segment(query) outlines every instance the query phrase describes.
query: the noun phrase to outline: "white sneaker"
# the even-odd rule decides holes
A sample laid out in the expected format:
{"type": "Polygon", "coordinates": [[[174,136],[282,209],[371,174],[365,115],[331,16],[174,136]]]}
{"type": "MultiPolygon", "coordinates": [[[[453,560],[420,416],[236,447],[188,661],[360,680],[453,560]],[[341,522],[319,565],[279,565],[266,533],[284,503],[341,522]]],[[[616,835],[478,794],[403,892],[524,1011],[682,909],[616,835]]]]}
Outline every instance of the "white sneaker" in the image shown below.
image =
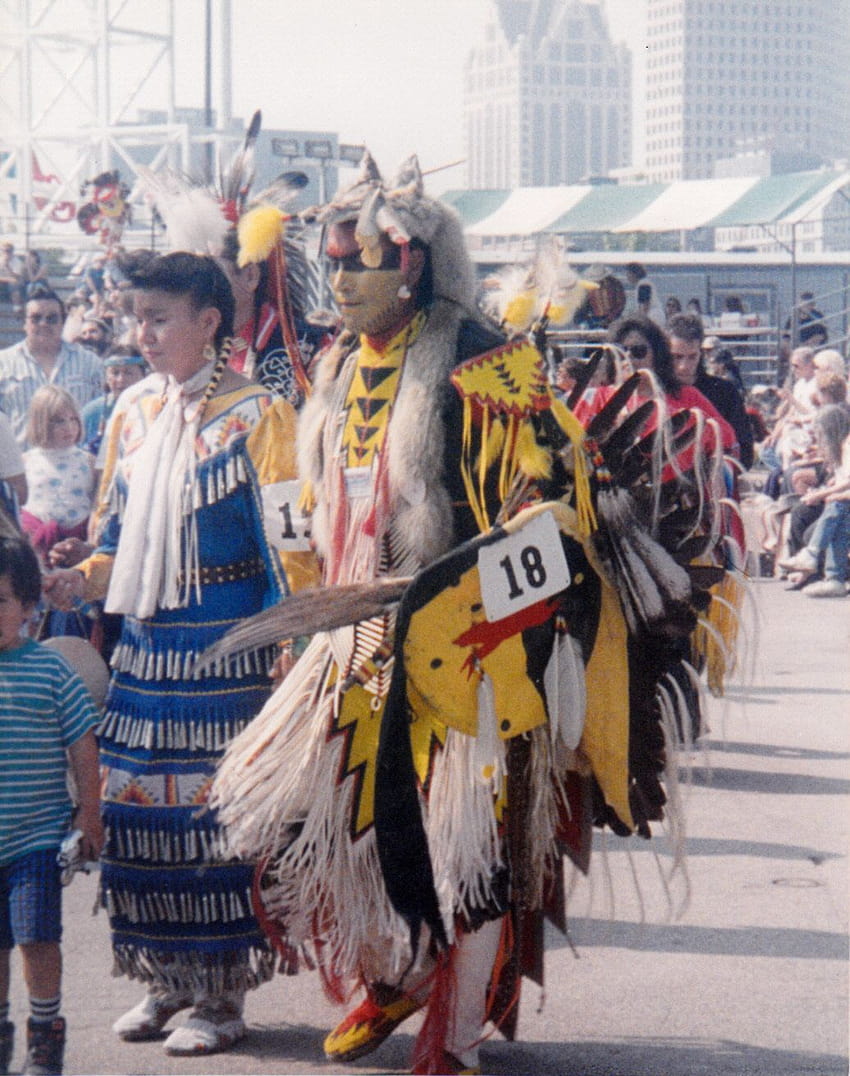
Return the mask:
{"type": "Polygon", "coordinates": [[[193,1010],[185,1024],[177,1028],[169,1035],[164,1044],[165,1053],[175,1056],[204,1055],[227,1051],[246,1035],[246,1027],[241,1015],[231,1009],[225,1010],[210,1007],[204,1004],[199,1004],[193,1010]]]}
{"type": "Polygon", "coordinates": [[[812,573],[816,571],[818,566],[818,558],[811,553],[806,546],[793,556],[779,560],[779,566],[788,571],[799,571],[808,573],[812,573]]]}
{"type": "Polygon", "coordinates": [[[810,597],[845,597],[847,593],[846,584],[836,579],[825,579],[813,583],[803,589],[802,593],[810,597]]]}
{"type": "Polygon", "coordinates": [[[149,992],[138,1004],[123,1015],[113,1024],[112,1029],[122,1040],[130,1042],[139,1042],[155,1040],[160,1037],[164,1027],[176,1013],[192,1005],[192,995],[160,993],[149,992]]]}

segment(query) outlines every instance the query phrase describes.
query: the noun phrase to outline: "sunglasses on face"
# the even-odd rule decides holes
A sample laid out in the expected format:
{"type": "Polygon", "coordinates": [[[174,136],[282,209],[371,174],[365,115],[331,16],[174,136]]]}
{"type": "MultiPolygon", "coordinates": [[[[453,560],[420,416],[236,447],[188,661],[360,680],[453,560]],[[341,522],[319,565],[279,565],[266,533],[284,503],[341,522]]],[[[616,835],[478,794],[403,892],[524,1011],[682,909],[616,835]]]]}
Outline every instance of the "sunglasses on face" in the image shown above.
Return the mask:
{"type": "Polygon", "coordinates": [[[621,345],[622,349],[627,353],[631,355],[634,359],[641,360],[646,358],[649,352],[649,345],[642,343],[635,343],[637,344],[625,345],[621,345]]]}
{"type": "Polygon", "coordinates": [[[47,325],[57,325],[60,321],[60,315],[56,314],[31,314],[27,316],[27,320],[34,324],[38,324],[43,323],[47,325]]]}

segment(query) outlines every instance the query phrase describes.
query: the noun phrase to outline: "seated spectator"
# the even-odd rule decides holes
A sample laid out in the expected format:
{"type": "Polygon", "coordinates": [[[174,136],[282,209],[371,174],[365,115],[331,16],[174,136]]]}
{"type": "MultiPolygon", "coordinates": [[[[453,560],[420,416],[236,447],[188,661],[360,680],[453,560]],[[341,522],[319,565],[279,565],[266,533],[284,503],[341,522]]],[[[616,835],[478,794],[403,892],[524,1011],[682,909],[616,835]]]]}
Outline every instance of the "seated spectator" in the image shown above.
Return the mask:
{"type": "Polygon", "coordinates": [[[687,301],[686,308],[686,312],[689,313],[694,314],[702,318],[703,315],[700,300],[696,297],[692,297],[687,301]]]}
{"type": "Polygon", "coordinates": [[[801,573],[806,579],[817,573],[822,556],[824,560],[824,578],[804,587],[803,593],[812,597],[841,597],[846,596],[850,549],[850,411],[837,405],[829,405],[820,410],[814,421],[816,434],[831,473],[823,485],[802,495],[801,507],[821,510],[813,529],[807,533],[806,544],[795,554],[779,561],[780,566],[788,571],[801,573]]]}
{"type": "Polygon", "coordinates": [[[846,378],[846,368],[844,360],[840,352],[834,349],[825,348],[815,352],[813,359],[814,366],[816,371],[829,371],[846,378]]]}
{"type": "Polygon", "coordinates": [[[815,377],[817,389],[816,398],[819,406],[824,406],[830,404],[835,404],[843,406],[847,406],[848,388],[847,379],[842,375],[827,368],[818,371],[815,377]]]}
{"type": "Polygon", "coordinates": [[[817,405],[816,397],[817,387],[815,380],[814,350],[807,347],[795,348],[790,357],[791,387],[781,389],[782,402],[769,438],[761,447],[761,459],[773,472],[765,491],[775,498],[781,491],[781,475],[795,460],[805,456],[812,446],[811,422],[817,405]]]}
{"type": "Polygon", "coordinates": [[[11,303],[14,311],[19,313],[23,308],[23,301],[24,289],[22,280],[23,264],[22,259],[14,253],[14,243],[6,241],[0,247],[0,301],[11,303]]]}
{"type": "Polygon", "coordinates": [[[69,343],[77,341],[84,321],[89,316],[94,316],[94,312],[85,294],[79,290],[71,295],[66,303],[66,317],[62,332],[62,339],[69,343]]]}
{"type": "Polygon", "coordinates": [[[109,322],[90,313],[83,320],[76,340],[100,357],[103,358],[110,348],[112,343],[112,330],[109,322]]]}
{"type": "MultiPolygon", "coordinates": [[[[806,344],[814,348],[821,347],[826,343],[828,336],[823,320],[824,316],[822,312],[816,308],[813,292],[805,291],[800,294],[796,312],[796,319],[798,340],[800,344],[806,344]]],[[[786,320],[784,327],[786,331],[790,331],[792,327],[792,316],[786,320]]]]}
{"type": "Polygon", "coordinates": [[[83,275],[82,286],[96,311],[100,310],[101,304],[105,297],[105,267],[108,256],[100,250],[92,259],[83,275]]]}
{"type": "MultiPolygon", "coordinates": [[[[743,398],[745,394],[745,388],[738,363],[731,349],[722,348],[714,352],[708,367],[708,374],[729,381],[736,389],[743,398]]],[[[702,352],[705,356],[705,348],[702,352]]]]}
{"type": "Polygon", "coordinates": [[[126,256],[126,251],[122,246],[116,245],[108,252],[104,268],[104,286],[107,293],[112,290],[126,288],[130,285],[130,279],[122,264],[126,256]]]}
{"type": "Polygon", "coordinates": [[[673,296],[668,296],[665,302],[665,318],[668,325],[670,320],[673,316],[682,312],[681,304],[677,297],[673,296]]]}
{"type": "Polygon", "coordinates": [[[133,291],[128,287],[120,286],[109,291],[101,308],[101,317],[111,325],[113,343],[133,348],[138,346],[135,335],[137,322],[133,307],[133,291]]]}
{"type": "Polygon", "coordinates": [[[800,329],[799,338],[801,343],[816,350],[824,347],[828,341],[828,333],[826,327],[821,323],[815,323],[804,327],[800,329]]]}
{"type": "Polygon", "coordinates": [[[24,292],[25,299],[29,299],[38,287],[50,287],[47,270],[43,262],[40,254],[37,250],[31,249],[26,252],[23,259],[21,274],[21,282],[24,292]]]}
{"type": "Polygon", "coordinates": [[[775,408],[778,404],[778,396],[774,398],[771,394],[775,394],[776,390],[772,386],[757,385],[745,395],[745,409],[749,418],[753,431],[754,442],[760,452],[760,446],[769,436],[774,420],[775,408]]]}
{"type": "Polygon", "coordinates": [[[126,388],[140,380],[146,375],[147,369],[143,358],[131,348],[118,344],[112,348],[104,360],[106,393],[86,405],[82,410],[83,446],[97,458],[105,429],[118,398],[126,388]]]}

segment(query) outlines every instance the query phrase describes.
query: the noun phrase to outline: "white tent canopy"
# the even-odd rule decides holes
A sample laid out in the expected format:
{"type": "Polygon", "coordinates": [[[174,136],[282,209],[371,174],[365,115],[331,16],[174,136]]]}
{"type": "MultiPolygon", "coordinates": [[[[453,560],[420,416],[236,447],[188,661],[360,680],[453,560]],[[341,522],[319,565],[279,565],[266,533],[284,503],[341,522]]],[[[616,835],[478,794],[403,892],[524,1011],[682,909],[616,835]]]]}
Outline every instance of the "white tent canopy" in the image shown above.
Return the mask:
{"type": "Polygon", "coordinates": [[[758,182],[757,177],[751,176],[724,180],[685,180],[672,183],[645,209],[614,230],[619,232],[668,231],[688,230],[705,226],[723,211],[732,205],[758,182]]]}
{"type": "Polygon", "coordinates": [[[558,187],[525,187],[512,191],[498,209],[484,219],[466,229],[466,235],[505,237],[532,234],[542,231],[584,198],[590,188],[586,186],[562,186],[558,187]]]}

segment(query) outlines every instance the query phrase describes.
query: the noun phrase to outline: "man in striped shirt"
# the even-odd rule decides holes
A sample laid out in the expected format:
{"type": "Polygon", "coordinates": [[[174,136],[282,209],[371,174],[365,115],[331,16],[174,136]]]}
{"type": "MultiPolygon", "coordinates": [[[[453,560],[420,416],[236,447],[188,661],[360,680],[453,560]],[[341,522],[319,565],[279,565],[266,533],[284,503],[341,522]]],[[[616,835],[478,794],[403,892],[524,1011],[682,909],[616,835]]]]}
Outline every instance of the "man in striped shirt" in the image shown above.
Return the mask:
{"type": "Polygon", "coordinates": [[[102,359],[80,344],[63,342],[62,331],[65,318],[64,306],[58,295],[47,287],[33,290],[25,308],[25,337],[17,344],[0,351],[0,408],[10,420],[15,436],[22,448],[28,448],[25,435],[29,406],[35,391],[43,385],[50,383],[63,387],[74,397],[80,409],[104,392],[104,375],[102,359]]]}
{"type": "Polygon", "coordinates": [[[79,677],[58,653],[21,635],[32,614],[41,592],[40,568],[32,548],[21,538],[0,538],[0,1073],[7,1073],[13,1049],[14,1026],[9,1020],[9,969],[11,948],[19,946],[30,997],[25,1073],[61,1074],[66,1026],[61,1014],[61,885],[57,854],[73,818],[67,783],[69,767],[76,782],[78,805],[72,824],[82,832],[81,853],[89,859],[98,858],[105,838],[99,810],[98,750],[94,730],[99,717],[93,701],[79,677]]]}

